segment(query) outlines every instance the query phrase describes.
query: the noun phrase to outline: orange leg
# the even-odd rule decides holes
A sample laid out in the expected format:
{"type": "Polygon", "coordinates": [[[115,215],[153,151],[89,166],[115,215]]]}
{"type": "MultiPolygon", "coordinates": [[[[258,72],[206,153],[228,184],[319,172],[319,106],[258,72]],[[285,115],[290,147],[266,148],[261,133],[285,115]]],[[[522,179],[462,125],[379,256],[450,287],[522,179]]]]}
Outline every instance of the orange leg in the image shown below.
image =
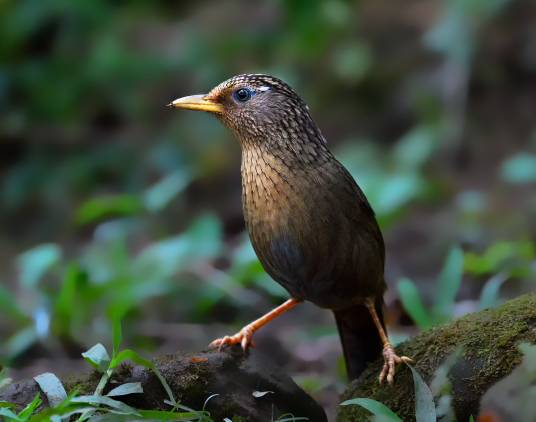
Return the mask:
{"type": "Polygon", "coordinates": [[[411,358],[405,356],[399,357],[390,343],[382,324],[377,314],[375,307],[375,298],[368,298],[364,303],[369,311],[378,331],[383,344],[383,349],[384,365],[379,377],[379,382],[382,383],[386,379],[389,384],[393,384],[396,368],[396,364],[403,363],[411,363],[413,362],[411,358]]]}
{"type": "Polygon", "coordinates": [[[241,344],[243,350],[246,351],[251,346],[253,346],[252,337],[255,332],[262,327],[283,313],[293,308],[300,302],[297,299],[291,298],[276,308],[272,310],[256,320],[246,325],[238,332],[234,335],[216,339],[210,343],[209,347],[217,347],[221,350],[224,345],[241,344]]]}

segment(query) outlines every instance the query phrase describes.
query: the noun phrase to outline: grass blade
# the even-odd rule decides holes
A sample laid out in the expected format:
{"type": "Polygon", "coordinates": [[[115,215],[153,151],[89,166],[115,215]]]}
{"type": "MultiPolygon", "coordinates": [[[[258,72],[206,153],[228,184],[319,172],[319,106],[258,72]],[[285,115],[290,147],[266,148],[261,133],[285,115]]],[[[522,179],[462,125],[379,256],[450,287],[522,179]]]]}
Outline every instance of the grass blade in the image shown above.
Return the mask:
{"type": "Polygon", "coordinates": [[[402,419],[397,416],[392,410],[382,403],[378,401],[372,399],[366,398],[353,398],[355,399],[346,400],[340,404],[344,406],[351,405],[357,405],[363,407],[374,415],[382,417],[386,420],[394,422],[402,422],[402,419]]]}
{"type": "Polygon", "coordinates": [[[444,266],[439,276],[436,291],[436,298],[433,313],[437,318],[439,322],[443,322],[444,319],[449,318],[452,314],[456,296],[460,288],[463,272],[464,257],[461,248],[455,247],[450,250],[444,266]]]}
{"type": "Polygon", "coordinates": [[[397,285],[400,299],[404,308],[416,324],[423,330],[429,328],[434,324],[428,312],[425,308],[421,300],[420,295],[414,283],[410,280],[406,278],[402,278],[397,285]]]}
{"type": "Polygon", "coordinates": [[[508,276],[504,273],[499,273],[488,280],[485,284],[481,292],[479,302],[479,310],[490,308],[497,306],[499,302],[499,291],[504,282],[508,281],[508,276]]]}
{"type": "Polygon", "coordinates": [[[414,369],[412,365],[406,364],[411,369],[413,377],[415,392],[415,408],[416,422],[436,422],[437,418],[435,405],[432,393],[429,387],[424,381],[419,373],[414,369]]]}
{"type": "Polygon", "coordinates": [[[140,382],[133,382],[131,383],[126,383],[119,386],[113,389],[106,394],[109,397],[119,396],[133,394],[143,393],[143,389],[140,382]]]}

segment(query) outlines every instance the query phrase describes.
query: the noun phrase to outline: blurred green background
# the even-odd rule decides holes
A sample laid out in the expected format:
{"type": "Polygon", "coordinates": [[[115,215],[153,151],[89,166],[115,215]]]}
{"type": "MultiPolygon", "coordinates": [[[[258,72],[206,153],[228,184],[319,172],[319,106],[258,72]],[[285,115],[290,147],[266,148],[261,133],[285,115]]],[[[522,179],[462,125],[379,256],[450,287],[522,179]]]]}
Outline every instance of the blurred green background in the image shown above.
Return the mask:
{"type": "MultiPolygon", "coordinates": [[[[110,338],[110,317],[122,315],[126,342],[147,355],[169,351],[200,349],[214,337],[227,334],[286,298],[286,293],[263,273],[244,232],[240,201],[239,146],[211,115],[166,110],[165,104],[179,96],[204,92],[236,73],[271,73],[289,82],[303,96],[336,155],[352,172],[375,208],[387,241],[387,316],[393,337],[399,340],[419,330],[530,290],[535,287],[536,188],[536,7],[534,2],[507,0],[304,1],[138,1],[7,0],[0,2],[0,361],[15,378],[52,370],[59,374],[79,369],[81,350],[110,338]]],[[[306,304],[259,333],[257,348],[266,350],[330,409],[344,383],[337,333],[330,314],[306,304]]]]}

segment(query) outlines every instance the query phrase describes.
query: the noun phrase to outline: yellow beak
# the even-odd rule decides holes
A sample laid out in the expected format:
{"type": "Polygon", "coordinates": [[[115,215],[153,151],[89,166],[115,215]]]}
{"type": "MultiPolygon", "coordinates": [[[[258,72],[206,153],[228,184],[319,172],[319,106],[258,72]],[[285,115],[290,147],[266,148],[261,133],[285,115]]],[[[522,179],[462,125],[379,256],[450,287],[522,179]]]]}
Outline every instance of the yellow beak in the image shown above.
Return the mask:
{"type": "Polygon", "coordinates": [[[176,99],[167,106],[178,108],[193,110],[203,111],[215,113],[223,113],[223,108],[222,104],[206,98],[206,95],[193,95],[176,99]]]}

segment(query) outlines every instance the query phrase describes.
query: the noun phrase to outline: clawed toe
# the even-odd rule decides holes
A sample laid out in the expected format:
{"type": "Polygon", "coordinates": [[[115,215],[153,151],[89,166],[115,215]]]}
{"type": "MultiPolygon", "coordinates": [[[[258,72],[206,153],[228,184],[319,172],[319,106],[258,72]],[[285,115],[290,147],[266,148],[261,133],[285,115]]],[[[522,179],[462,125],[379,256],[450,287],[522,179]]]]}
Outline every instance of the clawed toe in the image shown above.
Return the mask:
{"type": "Polygon", "coordinates": [[[221,338],[216,339],[209,344],[209,348],[216,348],[220,351],[222,350],[225,345],[229,345],[233,344],[233,343],[230,336],[226,336],[221,338]]]}
{"type": "Polygon", "coordinates": [[[380,384],[387,380],[388,384],[392,385],[394,381],[394,377],[396,372],[396,365],[402,363],[413,363],[413,360],[411,358],[404,356],[398,356],[393,348],[390,344],[386,344],[383,350],[384,364],[382,370],[380,374],[379,379],[380,384]]]}
{"type": "Polygon", "coordinates": [[[209,344],[209,348],[217,348],[220,352],[225,346],[229,345],[240,344],[245,353],[250,347],[255,347],[252,339],[253,335],[253,330],[247,327],[245,327],[234,335],[232,336],[227,336],[220,338],[216,339],[209,344]]]}

